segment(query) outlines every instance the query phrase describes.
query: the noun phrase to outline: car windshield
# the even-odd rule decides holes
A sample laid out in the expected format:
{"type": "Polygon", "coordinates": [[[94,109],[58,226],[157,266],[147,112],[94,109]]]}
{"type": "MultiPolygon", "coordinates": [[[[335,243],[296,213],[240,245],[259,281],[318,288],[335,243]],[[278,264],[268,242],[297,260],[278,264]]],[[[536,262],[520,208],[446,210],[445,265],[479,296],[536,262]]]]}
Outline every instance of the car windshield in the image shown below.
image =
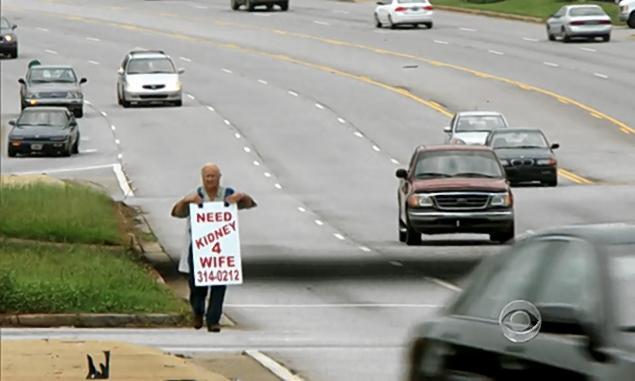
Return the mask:
{"type": "Polygon", "coordinates": [[[174,73],[175,69],[172,63],[169,59],[161,58],[156,58],[146,59],[138,58],[129,61],[127,68],[127,74],[147,74],[170,73],[174,73]]]}
{"type": "Polygon", "coordinates": [[[614,245],[609,247],[609,250],[612,254],[609,259],[609,265],[610,277],[615,289],[615,296],[614,301],[617,315],[616,317],[618,326],[627,331],[635,332],[635,291],[635,259],[635,243],[625,245],[614,245]]]}
{"type": "Polygon", "coordinates": [[[17,121],[17,124],[20,126],[28,125],[43,126],[55,126],[53,127],[65,126],[67,122],[67,117],[64,111],[35,110],[32,111],[24,112],[17,121]]]}
{"type": "Polygon", "coordinates": [[[0,28],[5,29],[9,29],[11,28],[10,24],[6,18],[5,17],[1,17],[0,20],[0,28]]]}
{"type": "Polygon", "coordinates": [[[504,119],[500,116],[492,115],[490,116],[461,116],[458,121],[455,130],[457,132],[484,131],[490,131],[494,129],[501,128],[505,128],[506,126],[504,119]]]}
{"type": "Polygon", "coordinates": [[[418,159],[415,169],[415,176],[418,178],[435,177],[483,177],[500,178],[504,176],[498,161],[492,152],[486,151],[449,151],[429,152],[425,153],[418,159]]]}
{"type": "Polygon", "coordinates": [[[504,132],[495,132],[491,138],[491,143],[490,144],[494,149],[515,148],[547,148],[548,144],[542,133],[535,131],[530,131],[516,132],[506,131],[504,132]]]}
{"type": "Polygon", "coordinates": [[[72,69],[68,68],[32,68],[30,74],[30,82],[35,83],[46,83],[53,82],[72,83],[76,82],[76,77],[72,69]]]}
{"type": "Polygon", "coordinates": [[[605,16],[606,14],[601,7],[580,7],[578,8],[572,8],[570,11],[570,16],[605,16]]]}

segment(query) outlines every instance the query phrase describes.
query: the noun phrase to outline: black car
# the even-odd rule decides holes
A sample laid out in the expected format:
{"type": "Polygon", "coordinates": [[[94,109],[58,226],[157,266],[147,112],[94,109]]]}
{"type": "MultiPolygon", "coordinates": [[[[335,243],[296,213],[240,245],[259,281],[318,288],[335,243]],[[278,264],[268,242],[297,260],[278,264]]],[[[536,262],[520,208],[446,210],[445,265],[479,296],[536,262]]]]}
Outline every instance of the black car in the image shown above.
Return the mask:
{"type": "Polygon", "coordinates": [[[417,327],[411,354],[409,380],[580,380],[627,381],[635,378],[635,252],[635,224],[603,224],[570,226],[543,231],[518,239],[512,247],[483,261],[472,274],[464,290],[439,318],[427,322],[417,327]],[[508,309],[504,307],[523,304],[532,307],[508,309]],[[515,316],[526,316],[522,325],[515,316]],[[514,336],[509,334],[508,327],[513,327],[514,336]],[[517,325],[509,324],[514,319],[517,325]]]}
{"type": "Polygon", "coordinates": [[[12,127],[8,139],[8,156],[15,157],[18,153],[25,154],[35,153],[52,154],[61,154],[65,156],[70,156],[74,153],[79,153],[79,147],[80,135],[78,125],[73,114],[65,108],[59,107],[29,107],[22,111],[19,119],[8,121],[12,127]]]}
{"type": "Polygon", "coordinates": [[[0,54],[9,56],[11,58],[18,58],[18,42],[17,37],[14,31],[17,27],[17,25],[13,24],[5,17],[0,17],[0,54]]]}
{"type": "Polygon", "coordinates": [[[33,60],[29,63],[25,79],[21,78],[18,81],[20,85],[21,109],[32,106],[61,106],[73,111],[74,115],[79,118],[83,116],[83,109],[84,99],[81,85],[87,82],[86,78],[78,79],[73,67],[66,65],[43,65],[37,60],[33,60]]]}
{"type": "Polygon", "coordinates": [[[494,149],[505,169],[508,178],[512,184],[516,184],[528,182],[537,182],[549,186],[557,186],[558,180],[557,174],[558,170],[557,160],[553,151],[559,147],[558,143],[550,144],[541,130],[529,128],[494,129],[487,137],[486,144],[494,149]]]}

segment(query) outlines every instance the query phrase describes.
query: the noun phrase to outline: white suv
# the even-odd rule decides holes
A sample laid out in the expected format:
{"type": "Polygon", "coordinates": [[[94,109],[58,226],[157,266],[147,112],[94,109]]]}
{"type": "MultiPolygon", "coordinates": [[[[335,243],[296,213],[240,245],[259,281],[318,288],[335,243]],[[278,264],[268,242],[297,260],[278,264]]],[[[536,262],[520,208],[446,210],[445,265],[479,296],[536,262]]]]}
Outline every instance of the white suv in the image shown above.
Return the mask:
{"type": "Polygon", "coordinates": [[[630,28],[635,28],[635,0],[623,0],[619,2],[620,11],[619,15],[620,21],[626,21],[630,28]]]}

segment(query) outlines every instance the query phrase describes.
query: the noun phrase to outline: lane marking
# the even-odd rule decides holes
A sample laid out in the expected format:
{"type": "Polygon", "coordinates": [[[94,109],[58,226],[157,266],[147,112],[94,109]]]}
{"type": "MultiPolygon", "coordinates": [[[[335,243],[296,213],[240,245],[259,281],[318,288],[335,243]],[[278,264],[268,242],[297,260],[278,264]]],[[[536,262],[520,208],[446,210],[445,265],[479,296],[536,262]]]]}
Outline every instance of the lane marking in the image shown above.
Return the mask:
{"type": "Polygon", "coordinates": [[[333,10],[333,13],[346,14],[350,14],[350,12],[349,11],[339,10],[333,10]]]}
{"type": "Polygon", "coordinates": [[[111,125],[111,129],[112,131],[116,131],[116,126],[115,125],[111,125]]]}
{"type": "Polygon", "coordinates": [[[271,358],[267,356],[261,352],[257,350],[250,349],[245,351],[245,355],[246,354],[271,372],[283,381],[305,381],[299,376],[294,374],[288,369],[283,366],[271,358]]]}
{"type": "Polygon", "coordinates": [[[574,173],[565,169],[559,167],[558,172],[561,176],[562,176],[576,183],[580,184],[584,184],[588,185],[593,184],[593,181],[592,181],[574,173]]]}
{"type": "Polygon", "coordinates": [[[92,104],[89,100],[85,99],[84,102],[85,104],[90,105],[92,104]]]}
{"type": "Polygon", "coordinates": [[[603,119],[603,117],[602,116],[595,113],[591,113],[591,116],[598,119],[603,119]]]}
{"type": "Polygon", "coordinates": [[[189,99],[194,100],[196,99],[195,96],[191,94],[187,94],[187,96],[189,99]]]}
{"type": "Polygon", "coordinates": [[[365,246],[359,246],[358,248],[363,251],[366,252],[370,252],[371,250],[371,249],[365,246]]]}
{"type": "Polygon", "coordinates": [[[115,143],[116,145],[120,145],[120,140],[119,139],[115,139],[115,143]]]}
{"type": "Polygon", "coordinates": [[[194,8],[197,9],[210,9],[206,6],[195,4],[191,6],[194,8]]]}
{"type": "Polygon", "coordinates": [[[91,37],[85,37],[86,40],[94,42],[100,42],[101,40],[99,38],[91,37]]]}
{"type": "Polygon", "coordinates": [[[372,149],[377,152],[379,152],[382,150],[376,145],[372,145],[372,149]]]}
{"type": "Polygon", "coordinates": [[[444,306],[439,304],[415,303],[334,303],[312,304],[306,303],[308,304],[225,304],[225,306],[232,308],[250,308],[267,309],[288,308],[292,309],[315,308],[333,309],[342,308],[440,308],[444,306]]]}
{"type": "Polygon", "coordinates": [[[243,148],[246,153],[250,153],[251,151],[251,149],[249,148],[250,147],[244,146],[244,148],[243,148]]]}
{"type": "Polygon", "coordinates": [[[477,30],[477,29],[462,27],[458,29],[461,29],[459,30],[470,32],[476,32],[477,30]]]}
{"type": "Polygon", "coordinates": [[[323,109],[326,108],[322,105],[318,103],[315,103],[315,106],[320,109],[323,109]]]}
{"type": "Polygon", "coordinates": [[[607,79],[609,78],[608,75],[600,73],[594,73],[594,76],[602,79],[607,79]]]}
{"type": "Polygon", "coordinates": [[[229,120],[225,119],[224,118],[224,123],[229,126],[231,126],[231,122],[229,120]]]}
{"type": "Polygon", "coordinates": [[[620,130],[626,134],[631,134],[631,132],[629,130],[621,128],[623,129],[620,130]]]}
{"type": "Polygon", "coordinates": [[[120,187],[125,197],[130,197],[130,196],[134,197],[134,193],[130,187],[125,175],[123,172],[121,164],[117,163],[112,165],[112,168],[118,181],[120,187]]]}
{"type": "Polygon", "coordinates": [[[361,132],[357,131],[356,132],[355,130],[354,135],[360,138],[363,138],[364,136],[361,132]]]}
{"type": "Polygon", "coordinates": [[[48,29],[41,27],[40,27],[35,28],[39,31],[45,32],[49,32],[49,29],[48,29]]]}
{"type": "Polygon", "coordinates": [[[266,173],[265,171],[264,176],[268,178],[272,177],[271,173],[267,172],[266,173]]]}
{"type": "Polygon", "coordinates": [[[100,63],[98,61],[90,60],[88,62],[94,65],[99,65],[100,63]]]}
{"type": "Polygon", "coordinates": [[[526,37],[521,38],[525,41],[532,42],[538,42],[539,40],[539,39],[527,37],[526,37]]]}
{"type": "Polygon", "coordinates": [[[544,65],[556,68],[560,66],[559,64],[551,62],[545,61],[543,63],[544,65]]]}
{"type": "Polygon", "coordinates": [[[236,139],[240,139],[241,137],[240,133],[235,133],[234,135],[236,139]]]}
{"type": "Polygon", "coordinates": [[[499,51],[493,50],[488,50],[489,53],[501,56],[505,54],[504,53],[499,51]]]}
{"type": "Polygon", "coordinates": [[[404,265],[404,264],[398,261],[389,261],[388,263],[394,266],[399,267],[403,267],[404,265]]]}
{"type": "Polygon", "coordinates": [[[107,117],[108,115],[106,112],[102,111],[100,111],[100,113],[103,117],[107,117]]]}
{"type": "Polygon", "coordinates": [[[123,154],[121,153],[120,152],[117,156],[118,159],[121,160],[123,159],[123,154]]]}
{"type": "Polygon", "coordinates": [[[261,165],[259,161],[255,160],[254,159],[253,163],[255,166],[259,166],[261,165]]]}
{"type": "Polygon", "coordinates": [[[233,73],[231,70],[224,68],[221,70],[226,73],[231,74],[233,73]]]}
{"type": "Polygon", "coordinates": [[[58,52],[53,50],[47,49],[46,48],[45,52],[53,55],[58,55],[58,52]]]}
{"type": "Polygon", "coordinates": [[[207,109],[212,112],[215,112],[215,109],[211,106],[207,106],[207,109]]]}
{"type": "Polygon", "coordinates": [[[583,47],[579,48],[584,51],[591,52],[597,52],[597,50],[592,48],[583,47]]]}
{"type": "Polygon", "coordinates": [[[390,160],[393,164],[398,165],[400,165],[400,162],[397,160],[393,158],[390,159],[390,160]]]}
{"type": "Polygon", "coordinates": [[[317,219],[313,221],[316,223],[314,224],[317,224],[319,226],[323,226],[324,224],[321,220],[317,219]]]}
{"type": "Polygon", "coordinates": [[[299,207],[297,208],[298,210],[299,211],[303,213],[306,212],[306,209],[303,207],[299,207]]]}
{"type": "Polygon", "coordinates": [[[333,233],[334,237],[340,240],[344,240],[346,239],[342,234],[338,233],[334,233],[334,235],[333,233]]]}
{"type": "Polygon", "coordinates": [[[459,292],[463,290],[459,287],[451,283],[437,278],[429,277],[427,277],[423,278],[438,285],[456,292],[459,292]]]}
{"type": "Polygon", "coordinates": [[[186,57],[180,56],[179,59],[185,62],[191,63],[192,61],[191,59],[186,57]]]}
{"type": "Polygon", "coordinates": [[[433,42],[438,44],[442,44],[445,45],[449,44],[449,42],[441,40],[434,40],[433,42]]]}
{"type": "Polygon", "coordinates": [[[275,186],[274,187],[278,189],[282,189],[282,188],[281,184],[277,183],[273,185],[275,186]]]}
{"type": "Polygon", "coordinates": [[[258,82],[264,85],[267,85],[268,83],[267,81],[260,79],[259,78],[258,82]]]}
{"type": "Polygon", "coordinates": [[[312,21],[316,24],[324,26],[330,26],[330,24],[328,22],[316,20],[314,21],[312,21]]]}
{"type": "Polygon", "coordinates": [[[94,153],[98,152],[98,149],[84,149],[86,150],[82,150],[79,152],[84,153],[94,153]]]}
{"type": "Polygon", "coordinates": [[[60,168],[48,169],[44,169],[33,171],[12,172],[8,172],[8,174],[23,175],[39,174],[58,173],[69,172],[84,171],[100,169],[111,168],[117,164],[106,164],[102,165],[97,165],[80,167],[60,168]]]}
{"type": "Polygon", "coordinates": [[[337,119],[339,123],[344,124],[346,124],[346,120],[340,117],[337,118],[337,119]]]}
{"type": "Polygon", "coordinates": [[[299,94],[293,91],[289,90],[288,93],[293,96],[296,96],[297,98],[298,95],[299,94]]]}

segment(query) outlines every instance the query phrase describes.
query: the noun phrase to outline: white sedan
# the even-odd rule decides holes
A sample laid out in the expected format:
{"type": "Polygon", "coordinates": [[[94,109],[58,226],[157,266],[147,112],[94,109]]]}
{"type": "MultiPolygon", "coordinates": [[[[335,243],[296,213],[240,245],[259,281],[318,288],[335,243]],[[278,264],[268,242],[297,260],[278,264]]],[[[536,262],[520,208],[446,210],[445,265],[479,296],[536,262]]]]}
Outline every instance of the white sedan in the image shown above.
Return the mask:
{"type": "Polygon", "coordinates": [[[424,25],[430,30],[433,26],[433,8],[428,0],[380,0],[377,4],[374,14],[376,28],[380,28],[385,24],[393,29],[398,25],[408,24],[416,27],[420,24],[424,25]]]}

